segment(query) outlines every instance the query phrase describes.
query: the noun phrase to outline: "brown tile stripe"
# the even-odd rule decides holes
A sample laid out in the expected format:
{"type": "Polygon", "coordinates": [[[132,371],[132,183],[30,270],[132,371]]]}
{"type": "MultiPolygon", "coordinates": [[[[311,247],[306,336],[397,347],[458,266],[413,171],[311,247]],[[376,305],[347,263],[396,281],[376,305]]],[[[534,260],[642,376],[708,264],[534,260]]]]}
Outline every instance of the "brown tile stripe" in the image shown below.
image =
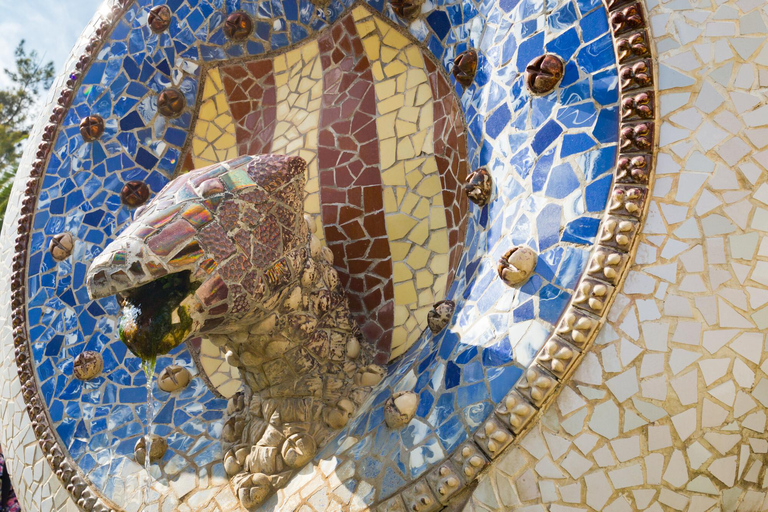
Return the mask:
{"type": "Polygon", "coordinates": [[[236,138],[239,155],[256,155],[270,152],[276,120],[276,91],[271,58],[244,63],[220,67],[220,72],[232,116],[236,124],[236,138]]]}
{"type": "Polygon", "coordinates": [[[183,174],[190,171],[195,169],[194,159],[193,158],[191,149],[188,149],[185,155],[182,166],[181,170],[178,174],[183,174]]]}
{"type": "Polygon", "coordinates": [[[376,100],[372,71],[350,13],[319,39],[320,56],[324,71],[324,89],[319,132],[319,184],[325,240],[334,255],[336,268],[348,293],[350,308],[368,341],[376,345],[376,363],[386,364],[389,358],[394,320],[394,293],[392,281],[393,266],[385,223],[376,120],[376,100]]]}
{"type": "Polygon", "coordinates": [[[430,59],[424,58],[433,95],[434,117],[434,153],[443,189],[442,197],[445,210],[450,246],[449,271],[446,284],[446,290],[450,289],[463,251],[468,219],[468,199],[462,188],[468,172],[467,159],[467,141],[462,122],[463,114],[461,107],[452,91],[451,85],[430,59]]]}

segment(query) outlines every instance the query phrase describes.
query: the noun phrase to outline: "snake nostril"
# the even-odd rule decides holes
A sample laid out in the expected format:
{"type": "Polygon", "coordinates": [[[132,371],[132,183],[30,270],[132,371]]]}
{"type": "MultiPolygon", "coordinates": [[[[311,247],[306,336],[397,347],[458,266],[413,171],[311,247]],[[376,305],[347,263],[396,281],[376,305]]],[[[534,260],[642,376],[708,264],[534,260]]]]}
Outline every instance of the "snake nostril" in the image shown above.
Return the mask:
{"type": "Polygon", "coordinates": [[[144,270],[139,262],[133,262],[129,268],[129,272],[135,276],[136,277],[140,278],[145,276],[145,274],[144,270]]]}
{"type": "Polygon", "coordinates": [[[97,287],[101,287],[106,286],[107,282],[107,279],[106,274],[104,271],[100,271],[94,275],[92,281],[93,285],[97,287]]]}
{"type": "Polygon", "coordinates": [[[115,282],[119,284],[131,284],[131,280],[126,272],[122,270],[118,270],[111,275],[111,279],[115,282]]]}

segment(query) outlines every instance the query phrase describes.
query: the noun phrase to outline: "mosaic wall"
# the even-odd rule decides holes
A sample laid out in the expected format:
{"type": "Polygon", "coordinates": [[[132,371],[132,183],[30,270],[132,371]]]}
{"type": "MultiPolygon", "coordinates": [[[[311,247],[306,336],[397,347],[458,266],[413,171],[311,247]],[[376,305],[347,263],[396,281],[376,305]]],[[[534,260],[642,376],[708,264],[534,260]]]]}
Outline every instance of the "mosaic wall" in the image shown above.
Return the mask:
{"type": "MultiPolygon", "coordinates": [[[[131,210],[119,196],[126,182],[142,181],[155,194],[178,170],[257,149],[301,155],[310,162],[307,209],[320,215],[327,245],[348,239],[333,227],[382,210],[390,253],[376,253],[373,260],[392,260],[392,292],[381,281],[370,285],[385,301],[360,301],[368,319],[377,314],[374,326],[386,332],[388,314],[394,321],[393,356],[415,345],[391,370],[391,376],[368,408],[327,452],[337,449],[360,460],[353,485],[379,489],[365,500],[382,501],[450,454],[474,432],[533,360],[566,306],[584,267],[609,195],[618,133],[618,79],[605,8],[586,4],[443,5],[410,26],[411,36],[359,6],[344,16],[344,6],[333,4],[324,10],[245,2],[223,6],[173,1],[170,27],[156,35],[147,24],[149,5],[130,3],[91,65],[68,80],[81,83],[56,138],[36,207],[27,271],[29,334],[41,393],[58,436],[84,475],[105,497],[119,503],[136,494],[141,470],[131,459],[134,443],[142,431],[147,397],[138,363],[115,339],[115,299],[89,302],[82,282],[87,262],[130,220],[131,210]],[[357,156],[346,172],[359,172],[377,184],[382,200],[352,217],[334,213],[333,204],[347,204],[350,198],[333,198],[331,180],[342,178],[331,140],[357,156]],[[420,392],[418,418],[382,451],[381,405],[393,391],[407,388],[420,392]],[[496,279],[493,262],[512,244],[530,244],[540,255],[534,278],[517,293],[496,279]],[[567,62],[559,94],[532,98],[523,85],[523,70],[545,48],[567,62]],[[467,171],[462,156],[466,139],[469,167],[487,166],[498,188],[496,201],[466,217],[467,199],[458,189],[467,171]],[[333,102],[348,91],[362,112],[375,121],[376,139],[354,130],[355,147],[338,143],[353,128],[334,122],[333,102]],[[444,69],[468,47],[479,48],[480,64],[474,84],[463,90],[423,53],[429,50],[444,69]],[[447,296],[459,302],[453,325],[436,339],[424,331],[424,317],[434,301],[447,296]],[[227,43],[222,16],[239,8],[259,20],[247,42],[227,43]],[[72,358],[87,349],[104,356],[104,376],[86,383],[71,379],[72,358]],[[104,133],[94,143],[82,143],[79,120],[90,114],[105,118],[104,133]],[[337,91],[323,77],[353,70],[361,88],[337,91]],[[58,264],[47,249],[52,236],[70,230],[74,246],[55,239],[68,253],[58,264]],[[298,42],[320,29],[320,38],[266,60],[245,59],[298,42]],[[375,152],[355,150],[375,139],[380,161],[365,162],[375,152]],[[355,49],[346,56],[334,54],[332,43],[355,49]],[[380,170],[370,178],[359,169],[366,164],[380,170]],[[242,57],[245,64],[205,65],[242,57]],[[176,96],[156,97],[172,84],[176,96]],[[460,114],[453,90],[463,94],[460,114]],[[321,29],[341,18],[325,35],[321,29]],[[121,473],[121,482],[106,478],[121,473]]],[[[155,478],[164,503],[227,503],[227,485],[213,461],[224,403],[200,379],[174,398],[154,390],[157,411],[153,432],[169,439],[169,451],[155,478]],[[197,493],[201,480],[209,479],[209,488],[197,493]]],[[[199,353],[182,349],[158,362],[159,369],[173,362],[195,372],[193,359],[215,361],[204,345],[199,353]]],[[[336,257],[348,260],[349,244],[339,244],[336,257]]]]}
{"type": "Polygon", "coordinates": [[[768,509],[766,410],[768,406],[768,360],[765,334],[768,323],[767,274],[768,184],[766,93],[768,84],[767,15],[763,1],[729,1],[717,3],[646,3],[658,54],[661,124],[656,185],[634,265],[594,349],[538,427],[483,478],[466,511],[539,510],[759,511],[768,509]]]}
{"type": "MultiPolygon", "coordinates": [[[[41,392],[63,444],[98,490],[114,500],[138,494],[141,470],[130,458],[143,428],[142,376],[136,361],[114,342],[115,303],[82,297],[84,266],[131,218],[118,196],[125,181],[144,180],[156,193],[173,173],[258,148],[304,156],[316,168],[308,186],[307,211],[320,216],[329,248],[347,234],[333,231],[333,204],[344,205],[350,198],[323,198],[323,165],[324,150],[351,132],[311,102],[331,105],[347,92],[369,124],[375,119],[378,162],[354,161],[362,151],[351,149],[349,169],[378,167],[380,187],[391,187],[396,208],[375,208],[387,229],[394,284],[380,293],[394,304],[390,314],[418,318],[420,307],[442,297],[419,300],[418,271],[410,262],[419,244],[395,248],[390,226],[403,203],[396,186],[412,172],[440,177],[442,193],[413,197],[415,213],[420,197],[454,206],[443,227],[430,216],[429,235],[446,232],[449,246],[426,259],[447,255],[446,272],[431,272],[430,291],[441,278],[458,307],[451,325],[437,337],[417,329],[412,349],[393,364],[382,389],[339,440],[264,510],[361,510],[393,495],[410,503],[432,497],[435,481],[406,487],[450,456],[485,459],[486,454],[461,450],[531,363],[565,310],[587,261],[610,190],[619,134],[619,81],[606,8],[591,2],[521,2],[424,4],[422,16],[407,27],[421,53],[407,34],[359,7],[349,13],[334,3],[325,11],[285,3],[200,5],[177,1],[170,32],[156,36],[144,26],[149,5],[130,4],[126,18],[112,33],[112,59],[103,49],[86,77],[56,142],[37,206],[29,258],[28,319],[41,392]],[[495,261],[513,244],[528,244],[540,254],[534,277],[517,293],[496,276],[495,261]],[[546,49],[565,60],[565,75],[556,95],[530,96],[524,84],[524,67],[546,49]],[[457,177],[484,164],[495,182],[494,202],[480,209],[451,191],[448,169],[457,177]],[[393,392],[414,389],[421,397],[415,419],[399,432],[383,426],[383,403],[393,392]],[[170,122],[156,115],[152,97],[172,83],[198,108],[170,122]],[[442,74],[460,51],[476,47],[481,60],[475,82],[466,91],[442,74]],[[105,353],[105,375],[89,385],[68,378],[73,358],[87,348],[105,353]],[[240,8],[260,19],[247,43],[227,44],[221,33],[223,14],[240,8]],[[452,89],[461,95],[469,168],[455,172],[461,153],[449,156],[445,140],[462,136],[453,110],[441,130],[436,112],[454,108],[452,89]],[[366,91],[334,90],[321,82],[333,71],[342,75],[365,59],[372,66],[348,79],[366,76],[366,91]],[[93,112],[107,118],[104,144],[83,145],[78,138],[80,118],[93,112]],[[64,229],[77,234],[72,258],[56,264],[47,253],[49,239],[64,229]],[[385,124],[384,96],[420,112],[385,124]],[[403,89],[375,63],[387,50],[388,61],[406,67],[403,89]],[[282,54],[244,64],[196,67],[201,63],[261,54],[269,49],[282,54]],[[412,273],[416,301],[397,302],[397,276],[412,273]],[[352,51],[323,60],[323,40],[348,41],[352,51]],[[448,251],[461,237],[462,208],[468,210],[465,247],[458,257],[448,251]],[[320,36],[286,52],[278,50],[319,30],[320,36]],[[105,474],[121,474],[124,488],[109,487],[105,474]],[[428,115],[433,114],[431,146],[420,116],[428,115]],[[250,84],[244,100],[233,99],[244,80],[250,84]]],[[[765,508],[766,396],[764,268],[764,158],[765,16],[757,2],[739,1],[718,6],[646,3],[660,64],[638,68],[638,31],[617,34],[617,45],[634,59],[626,80],[649,72],[659,78],[659,172],[635,263],[597,340],[549,413],[483,474],[466,510],[760,510],[765,508]]],[[[235,506],[213,458],[224,402],[198,378],[178,396],[154,390],[160,418],[154,431],[171,438],[169,455],[152,471],[168,508],[219,510],[235,506]]],[[[3,326],[1,411],[13,426],[2,433],[13,475],[25,490],[25,509],[42,510],[72,502],[43,458],[20,398],[9,326],[3,326]]],[[[219,388],[229,378],[229,393],[237,382],[216,353],[204,345],[198,350],[181,349],[158,365],[178,363],[196,373],[195,357],[219,388]]],[[[5,266],[10,269],[14,236],[6,225],[3,236],[5,266]]],[[[612,23],[634,23],[626,5],[611,14],[612,23]]],[[[371,5],[402,26],[389,6],[371,5]]],[[[360,133],[351,148],[373,141],[360,133]]],[[[366,317],[388,313],[366,305],[366,317]]],[[[625,138],[638,141],[645,135],[635,130],[625,138]]],[[[13,196],[21,203],[22,179],[13,196]]],[[[356,214],[364,226],[369,209],[356,214]]],[[[629,108],[641,116],[642,101],[629,108]]]]}

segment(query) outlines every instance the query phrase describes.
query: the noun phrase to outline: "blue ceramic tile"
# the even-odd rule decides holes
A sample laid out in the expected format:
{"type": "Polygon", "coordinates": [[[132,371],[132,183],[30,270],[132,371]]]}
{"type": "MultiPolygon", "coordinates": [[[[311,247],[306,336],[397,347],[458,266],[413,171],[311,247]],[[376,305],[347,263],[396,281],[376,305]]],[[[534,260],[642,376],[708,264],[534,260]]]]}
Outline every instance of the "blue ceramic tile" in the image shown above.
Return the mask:
{"type": "Polygon", "coordinates": [[[600,8],[593,11],[588,14],[582,19],[580,24],[582,31],[582,37],[585,42],[589,42],[608,32],[608,21],[607,14],[604,7],[601,6],[600,8]]]}

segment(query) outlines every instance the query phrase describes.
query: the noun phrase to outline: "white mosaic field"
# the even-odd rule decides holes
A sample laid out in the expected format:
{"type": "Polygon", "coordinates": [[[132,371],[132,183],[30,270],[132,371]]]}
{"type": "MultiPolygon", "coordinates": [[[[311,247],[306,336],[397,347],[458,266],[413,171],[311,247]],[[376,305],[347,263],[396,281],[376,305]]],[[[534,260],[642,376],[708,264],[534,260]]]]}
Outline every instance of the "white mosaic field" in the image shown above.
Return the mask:
{"type": "Polygon", "coordinates": [[[658,56],[661,126],[656,180],[652,202],[635,263],[597,343],[540,424],[484,476],[465,510],[474,512],[515,510],[520,512],[633,511],[768,511],[768,441],[765,410],[768,405],[768,362],[765,332],[768,324],[768,114],[766,99],[768,80],[768,8],[763,0],[716,2],[675,0],[665,3],[646,1],[658,56]]]}

